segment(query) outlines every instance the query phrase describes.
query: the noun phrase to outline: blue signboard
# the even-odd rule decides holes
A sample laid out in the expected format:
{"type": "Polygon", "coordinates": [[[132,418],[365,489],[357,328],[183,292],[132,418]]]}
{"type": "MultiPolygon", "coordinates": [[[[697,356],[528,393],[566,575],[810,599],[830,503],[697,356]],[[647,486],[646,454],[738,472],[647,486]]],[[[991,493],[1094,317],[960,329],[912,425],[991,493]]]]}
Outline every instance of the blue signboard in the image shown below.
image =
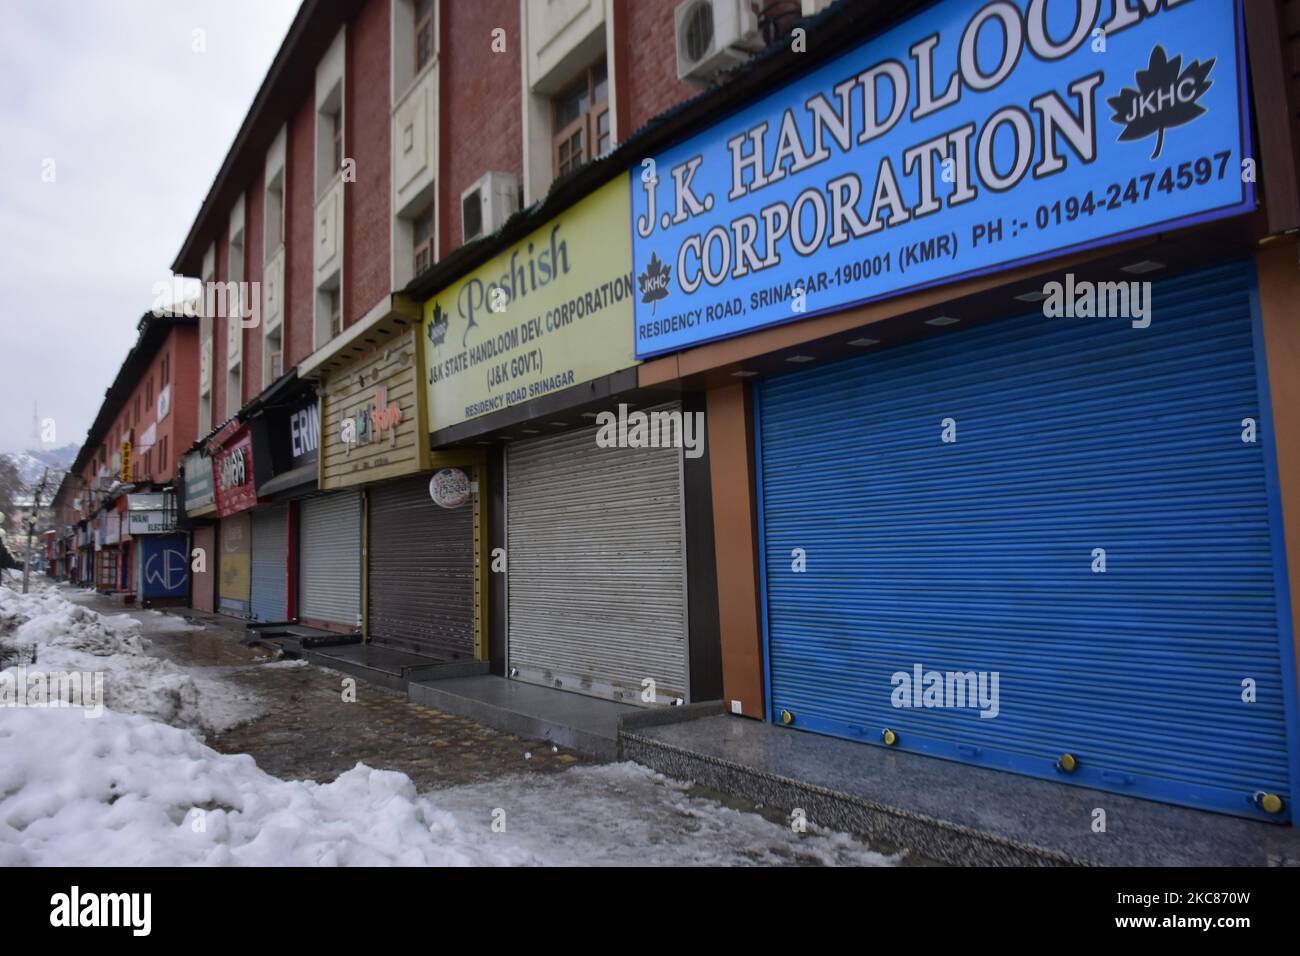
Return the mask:
{"type": "Polygon", "coordinates": [[[946,0],[632,169],[633,259],[638,285],[635,314],[636,355],[643,358],[911,290],[1091,246],[1248,211],[1254,207],[1240,10],[1234,0],[946,0]]]}
{"type": "Polygon", "coordinates": [[[186,551],[186,539],[179,535],[147,535],[136,539],[142,549],[141,585],[144,599],[184,597],[188,594],[189,563],[186,551]]]}

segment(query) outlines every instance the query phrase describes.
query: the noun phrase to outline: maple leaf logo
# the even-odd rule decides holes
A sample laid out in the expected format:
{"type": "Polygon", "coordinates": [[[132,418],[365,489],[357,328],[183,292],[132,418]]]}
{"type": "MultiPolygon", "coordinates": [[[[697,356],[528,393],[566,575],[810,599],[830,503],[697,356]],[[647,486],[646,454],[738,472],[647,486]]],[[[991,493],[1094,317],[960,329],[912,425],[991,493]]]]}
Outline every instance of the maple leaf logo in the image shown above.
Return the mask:
{"type": "Polygon", "coordinates": [[[441,346],[444,342],[449,323],[447,315],[441,308],[439,304],[435,303],[431,319],[427,329],[427,334],[433,346],[441,346]]]}
{"type": "MultiPolygon", "coordinates": [[[[667,297],[671,268],[665,265],[658,259],[657,254],[652,252],[652,256],[648,263],[646,272],[637,277],[642,295],[642,303],[654,303],[667,297]]],[[[653,315],[657,306],[652,306],[653,315]]]]}
{"type": "Polygon", "coordinates": [[[1193,60],[1183,70],[1181,54],[1169,60],[1163,46],[1158,44],[1152,49],[1147,69],[1136,72],[1136,90],[1124,86],[1118,95],[1108,98],[1107,103],[1115,110],[1112,121],[1125,127],[1118,141],[1140,140],[1156,133],[1157,139],[1151,159],[1157,159],[1162,153],[1165,131],[1169,128],[1186,124],[1207,111],[1197,102],[1212,85],[1209,74],[1217,58],[1205,61],[1193,60]]]}

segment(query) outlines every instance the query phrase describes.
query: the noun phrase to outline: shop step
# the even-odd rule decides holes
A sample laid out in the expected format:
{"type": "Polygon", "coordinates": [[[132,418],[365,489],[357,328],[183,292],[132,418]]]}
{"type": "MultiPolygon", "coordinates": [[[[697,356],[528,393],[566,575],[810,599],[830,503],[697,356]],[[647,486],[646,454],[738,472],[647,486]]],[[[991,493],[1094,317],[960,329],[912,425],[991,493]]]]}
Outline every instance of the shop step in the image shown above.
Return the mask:
{"type": "Polygon", "coordinates": [[[799,807],[817,825],[860,835],[880,847],[909,848],[921,857],[955,865],[1300,866],[1300,831],[1294,828],[1114,794],[795,730],[740,717],[713,716],[666,725],[622,728],[619,742],[623,756],[670,776],[686,779],[787,812],[799,807]],[[1107,832],[1093,832],[1097,808],[1106,810],[1107,832]]]}
{"type": "Polygon", "coordinates": [[[483,675],[439,680],[412,680],[407,694],[413,702],[478,721],[499,730],[525,737],[547,740],[554,744],[605,760],[618,759],[618,720],[625,714],[641,712],[639,707],[530,684],[493,675],[483,675]]]}

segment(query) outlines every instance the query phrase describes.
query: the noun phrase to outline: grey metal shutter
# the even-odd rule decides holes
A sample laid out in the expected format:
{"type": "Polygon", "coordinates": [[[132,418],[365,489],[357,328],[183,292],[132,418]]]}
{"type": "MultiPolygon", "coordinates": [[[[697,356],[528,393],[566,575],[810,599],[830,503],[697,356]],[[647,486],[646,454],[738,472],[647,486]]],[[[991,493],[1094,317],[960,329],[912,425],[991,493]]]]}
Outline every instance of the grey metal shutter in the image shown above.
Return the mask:
{"type": "Polygon", "coordinates": [[[260,621],[285,621],[287,613],[287,581],[288,505],[261,506],[252,512],[252,563],[251,606],[253,619],[260,621]]]}
{"type": "Polygon", "coordinates": [[[428,491],[428,475],[390,483],[371,488],[368,515],[369,549],[368,635],[370,639],[453,660],[474,657],[475,648],[474,501],[452,510],[436,506],[428,491]]]}
{"type": "Polygon", "coordinates": [[[357,627],[360,620],[361,562],[361,498],[359,492],[339,492],[330,495],[304,499],[300,505],[299,616],[357,627]]]}
{"type": "MultiPolygon", "coordinates": [[[[681,448],[601,448],[596,445],[597,428],[585,428],[556,437],[520,443],[507,449],[508,651],[510,669],[522,680],[640,705],[644,678],[654,679],[658,702],[687,697],[686,612],[681,448]]],[[[680,410],[675,404],[661,410],[680,410]]]]}
{"type": "Polygon", "coordinates": [[[772,720],[788,711],[794,727],[875,743],[889,727],[903,749],[1134,795],[1270,819],[1251,802],[1256,791],[1281,795],[1291,815],[1286,718],[1285,603],[1278,598],[1278,511],[1269,486],[1269,407],[1260,398],[1253,327],[1254,262],[1247,261],[1154,283],[1151,325],[1137,330],[1126,319],[1014,317],[770,380],[762,386],[760,407],[763,541],[772,720]],[[980,672],[999,676],[998,711],[951,706],[957,695],[924,700],[915,684],[980,672]],[[1259,421],[1259,442],[1242,442],[1244,418],[1259,421]],[[939,441],[943,419],[955,419],[957,442],[939,441]],[[1242,702],[1243,678],[1257,682],[1256,702],[1242,702]],[[1057,761],[1067,752],[1078,762],[1074,772],[1060,772],[1057,761]],[[803,573],[792,572],[792,551],[807,555],[803,573]],[[1106,572],[1096,573],[1094,549],[1105,549],[1106,572]]]}

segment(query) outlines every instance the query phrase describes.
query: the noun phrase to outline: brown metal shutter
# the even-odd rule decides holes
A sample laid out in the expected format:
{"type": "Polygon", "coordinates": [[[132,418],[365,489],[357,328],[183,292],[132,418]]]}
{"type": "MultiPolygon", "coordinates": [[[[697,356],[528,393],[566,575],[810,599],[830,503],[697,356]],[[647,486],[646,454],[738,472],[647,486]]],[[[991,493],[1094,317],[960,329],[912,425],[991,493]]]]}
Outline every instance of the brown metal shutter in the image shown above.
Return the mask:
{"type": "Polygon", "coordinates": [[[430,499],[427,476],[407,479],[372,488],[369,493],[368,525],[369,529],[368,636],[375,641],[450,660],[474,658],[475,649],[474,500],[456,509],[442,509],[430,499]]]}
{"type": "Polygon", "coordinates": [[[198,611],[214,612],[216,550],[215,545],[215,528],[210,525],[196,527],[193,533],[193,548],[202,550],[204,557],[204,570],[193,572],[192,606],[198,611]]]}

